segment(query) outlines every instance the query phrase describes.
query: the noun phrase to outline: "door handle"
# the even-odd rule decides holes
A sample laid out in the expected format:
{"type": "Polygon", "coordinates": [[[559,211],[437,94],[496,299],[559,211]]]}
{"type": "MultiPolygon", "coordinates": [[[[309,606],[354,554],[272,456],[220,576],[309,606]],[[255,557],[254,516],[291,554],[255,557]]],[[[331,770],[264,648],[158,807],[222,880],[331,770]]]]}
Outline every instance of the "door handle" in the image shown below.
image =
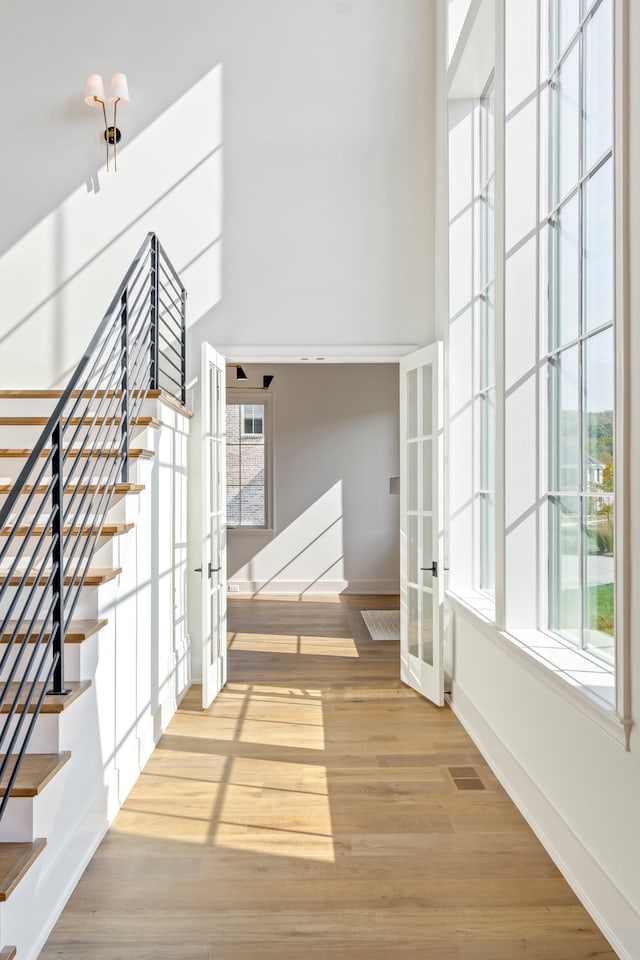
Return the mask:
{"type": "MultiPolygon", "coordinates": [[[[220,572],[222,568],[220,566],[215,568],[212,567],[212,563],[213,562],[209,561],[208,566],[208,578],[211,578],[213,572],[220,572]]],[[[201,566],[194,568],[194,572],[198,572],[202,573],[202,567],[201,566]]]]}
{"type": "MultiPolygon", "coordinates": [[[[438,562],[433,560],[431,566],[427,567],[420,567],[421,571],[430,572],[434,577],[438,577],[438,562]]],[[[447,567],[443,567],[444,571],[448,571],[450,569],[447,567]]]]}

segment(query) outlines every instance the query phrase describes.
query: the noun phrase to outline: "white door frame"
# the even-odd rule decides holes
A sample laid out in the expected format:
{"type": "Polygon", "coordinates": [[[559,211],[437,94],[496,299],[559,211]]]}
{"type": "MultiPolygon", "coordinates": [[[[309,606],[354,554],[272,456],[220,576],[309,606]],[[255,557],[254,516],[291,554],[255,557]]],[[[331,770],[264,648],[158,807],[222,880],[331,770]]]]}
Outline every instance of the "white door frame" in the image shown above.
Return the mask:
{"type": "Polygon", "coordinates": [[[400,501],[401,557],[400,587],[401,607],[401,679],[440,707],[444,704],[444,494],[443,343],[436,342],[405,357],[400,364],[400,501]]]}
{"type": "Polygon", "coordinates": [[[227,681],[226,581],[227,577],[226,552],[226,454],[225,450],[226,416],[226,361],[208,342],[202,342],[201,350],[200,426],[201,430],[201,561],[200,565],[202,616],[201,644],[202,658],[202,707],[207,709],[227,681]]]}

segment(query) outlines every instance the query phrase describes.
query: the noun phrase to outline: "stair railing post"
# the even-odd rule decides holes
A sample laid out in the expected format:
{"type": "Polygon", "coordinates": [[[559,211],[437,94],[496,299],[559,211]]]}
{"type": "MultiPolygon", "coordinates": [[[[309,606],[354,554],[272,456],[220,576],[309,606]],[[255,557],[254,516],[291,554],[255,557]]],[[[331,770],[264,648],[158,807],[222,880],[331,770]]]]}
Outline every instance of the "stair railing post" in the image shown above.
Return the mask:
{"type": "Polygon", "coordinates": [[[52,432],[52,472],[51,503],[53,515],[52,534],[54,541],[52,556],[53,571],[52,586],[55,597],[52,614],[52,628],[55,632],[52,648],[52,653],[57,659],[52,678],[52,689],[48,692],[54,696],[66,693],[64,686],[64,641],[65,637],[64,618],[64,520],[63,433],[62,418],[59,418],[52,432]]]}
{"type": "Polygon", "coordinates": [[[129,483],[129,451],[130,429],[129,377],[129,351],[128,310],[127,289],[125,288],[121,300],[121,440],[122,462],[121,479],[122,483],[129,483]]]}
{"type": "Polygon", "coordinates": [[[159,243],[156,235],[152,233],[151,242],[151,256],[150,260],[151,268],[150,324],[151,350],[151,378],[150,389],[159,389],[159,274],[160,266],[159,243]]]}
{"type": "Polygon", "coordinates": [[[187,293],[186,289],[182,288],[181,301],[181,401],[184,406],[186,403],[186,307],[187,293]]]}

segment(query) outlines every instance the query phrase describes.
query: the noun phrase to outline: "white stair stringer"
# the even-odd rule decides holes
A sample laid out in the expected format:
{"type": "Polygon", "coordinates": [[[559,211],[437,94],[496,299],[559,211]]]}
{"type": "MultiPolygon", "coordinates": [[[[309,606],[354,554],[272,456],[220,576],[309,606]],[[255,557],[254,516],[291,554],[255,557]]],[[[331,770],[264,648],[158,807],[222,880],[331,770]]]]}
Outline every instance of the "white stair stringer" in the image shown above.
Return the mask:
{"type": "Polygon", "coordinates": [[[107,618],[107,625],[80,644],[65,645],[65,679],[90,681],[90,686],[62,713],[40,715],[28,749],[31,753],[71,752],[71,758],[34,800],[12,798],[7,807],[11,817],[0,828],[0,840],[45,837],[48,844],[4,903],[0,903],[0,943],[16,944],[18,960],[35,960],[67,900],[165,728],[188,684],[188,637],[186,633],[186,437],[189,419],[169,404],[154,401],[154,415],[160,415],[163,426],[149,429],[137,445],[156,451],[153,459],[136,463],[136,480],[144,484],[143,492],[121,498],[109,514],[109,520],[133,522],[133,529],[112,539],[92,565],[121,567],[120,575],[100,587],[85,588],[74,617],[107,618]],[[17,833],[8,834],[12,821],[17,833]]]}

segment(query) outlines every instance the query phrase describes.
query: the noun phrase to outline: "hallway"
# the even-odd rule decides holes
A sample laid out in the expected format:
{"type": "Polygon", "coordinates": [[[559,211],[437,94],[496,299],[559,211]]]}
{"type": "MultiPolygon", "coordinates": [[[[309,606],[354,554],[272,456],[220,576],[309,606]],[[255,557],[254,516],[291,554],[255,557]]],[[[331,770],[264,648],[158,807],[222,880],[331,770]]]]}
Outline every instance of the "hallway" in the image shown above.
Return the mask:
{"type": "Polygon", "coordinates": [[[449,708],[436,709],[400,683],[398,643],[371,641],[358,610],[397,606],[397,597],[329,597],[306,600],[231,600],[229,608],[229,684],[206,714],[199,709],[200,688],[193,686],[71,898],[41,955],[44,960],[298,960],[330,957],[342,960],[615,960],[615,956],[502,789],[449,708]]]}

